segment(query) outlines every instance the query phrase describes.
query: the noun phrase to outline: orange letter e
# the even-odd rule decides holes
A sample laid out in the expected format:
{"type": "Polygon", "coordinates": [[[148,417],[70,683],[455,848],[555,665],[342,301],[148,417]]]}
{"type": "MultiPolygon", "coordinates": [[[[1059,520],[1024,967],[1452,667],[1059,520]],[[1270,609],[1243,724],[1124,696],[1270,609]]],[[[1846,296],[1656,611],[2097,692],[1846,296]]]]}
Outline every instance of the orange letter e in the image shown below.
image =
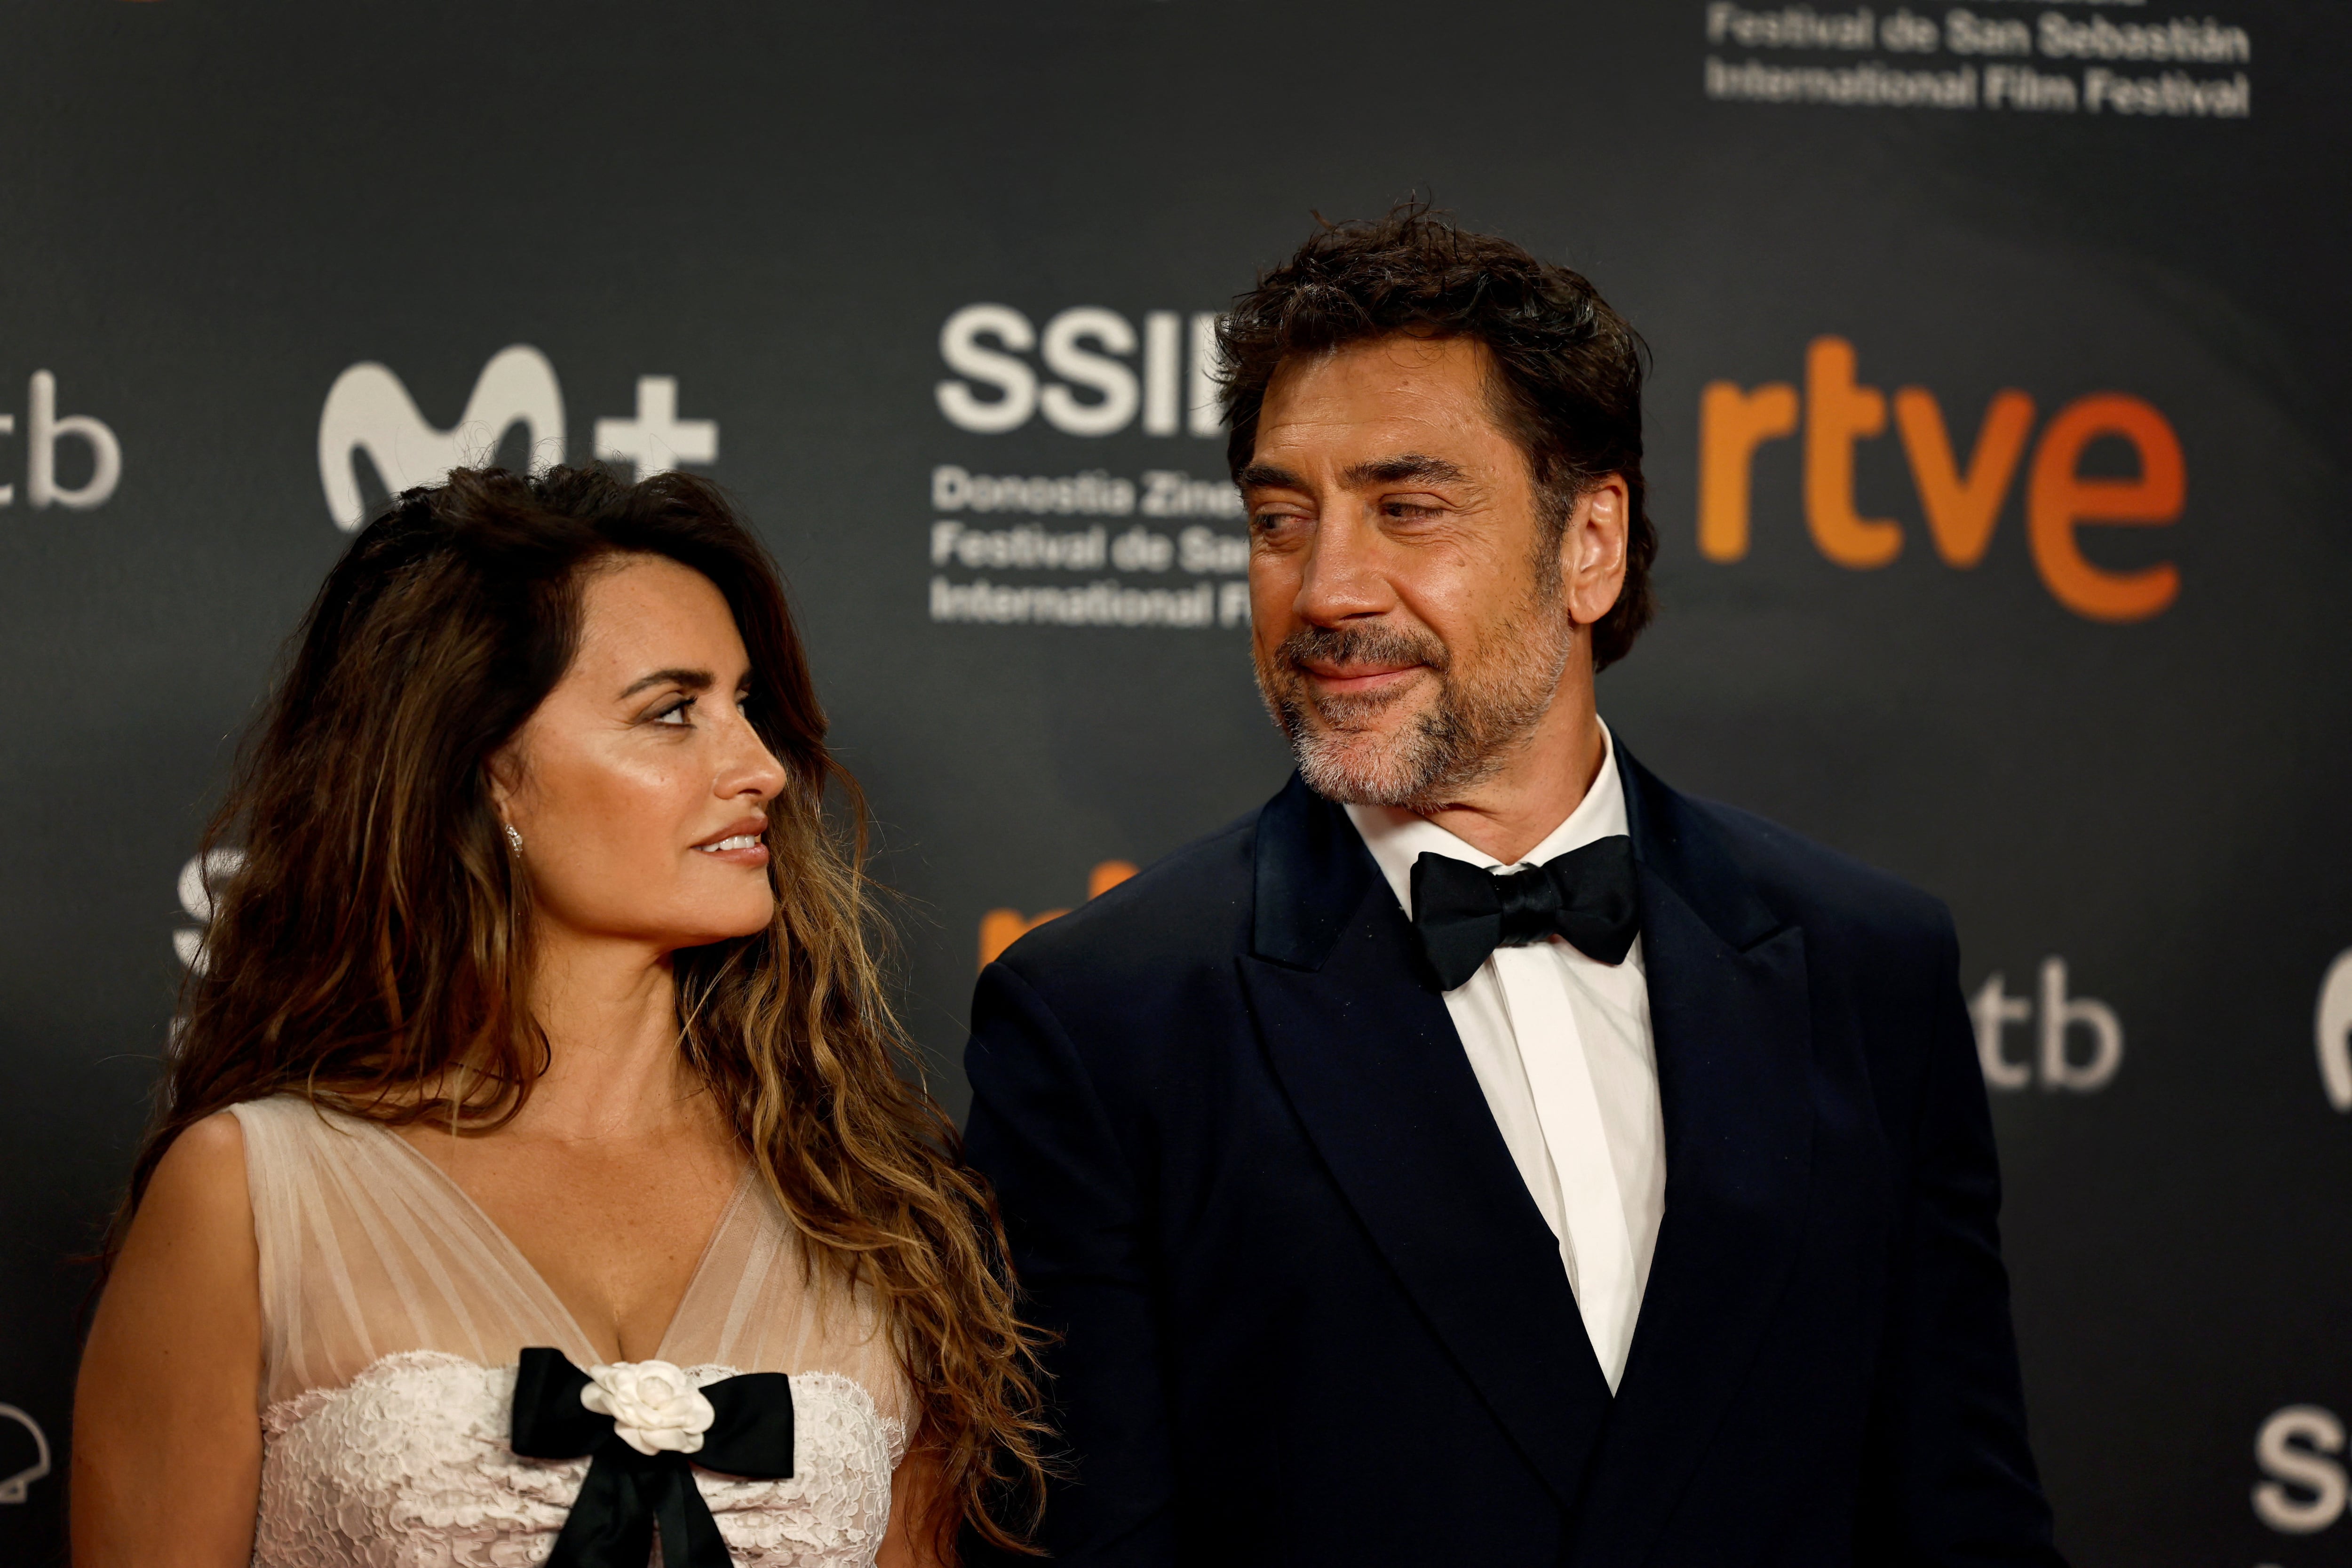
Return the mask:
{"type": "Polygon", "coordinates": [[[2085,618],[2111,622],[2137,621],[2158,614],[2177,598],[2180,574],[2168,562],[2131,573],[2110,573],[2094,565],[2080,553],[2074,530],[2081,524],[2165,525],[2177,521],[2185,501],[2185,463],[2177,436],[2159,410],[2137,396],[2104,392],[2081,397],[2063,409],[2049,422],[2032,459],[2027,492],[2028,535],[2035,564],[2048,589],[2064,606],[2085,618]],[[2089,443],[2104,436],[2117,436],[2135,446],[2141,471],[2135,479],[2084,479],[2076,472],[2080,457],[2089,443]]]}

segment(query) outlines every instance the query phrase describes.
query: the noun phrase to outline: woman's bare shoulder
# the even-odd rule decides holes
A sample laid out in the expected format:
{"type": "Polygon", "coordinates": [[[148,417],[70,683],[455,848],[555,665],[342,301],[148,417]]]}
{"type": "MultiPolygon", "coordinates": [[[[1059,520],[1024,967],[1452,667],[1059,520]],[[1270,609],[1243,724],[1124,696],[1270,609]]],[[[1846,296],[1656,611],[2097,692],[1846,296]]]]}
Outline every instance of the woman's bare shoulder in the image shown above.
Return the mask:
{"type": "Polygon", "coordinates": [[[148,1181],[97,1308],[78,1379],[73,1455],[74,1560],[79,1563],[242,1563],[250,1555],[262,1446],[256,1396],[263,1375],[264,1335],[255,1232],[247,1203],[242,1128],[226,1112],[206,1117],[175,1136],[148,1181]]]}
{"type": "Polygon", "coordinates": [[[244,1131],[236,1116],[226,1110],[205,1118],[180,1132],[157,1163],[141,1200],[132,1228],[134,1233],[147,1221],[151,1229],[164,1224],[173,1231],[218,1234],[232,1226],[248,1238],[251,1235],[244,1131]]]}

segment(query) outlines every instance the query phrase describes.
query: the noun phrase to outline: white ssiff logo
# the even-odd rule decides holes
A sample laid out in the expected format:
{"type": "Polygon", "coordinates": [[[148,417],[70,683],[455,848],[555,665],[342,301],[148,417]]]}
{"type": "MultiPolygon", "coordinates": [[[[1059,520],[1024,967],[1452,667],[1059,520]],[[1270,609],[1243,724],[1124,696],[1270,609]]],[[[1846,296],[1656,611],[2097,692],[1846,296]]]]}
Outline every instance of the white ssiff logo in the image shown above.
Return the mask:
{"type": "Polygon", "coordinates": [[[1147,436],[1213,437],[1223,433],[1214,392],[1216,313],[1155,310],[1143,314],[1141,332],[1126,315],[1101,306],[1078,306],[1060,310],[1040,331],[1024,311],[1000,303],[972,303],[957,310],[943,322],[939,342],[940,358],[958,375],[935,384],[938,409],[954,426],[982,435],[1016,430],[1039,415],[1065,435],[1107,437],[1139,422],[1147,436]],[[1034,351],[1052,379],[1041,377],[1026,356],[1034,351]]]}
{"type": "MultiPolygon", "coordinates": [[[[538,473],[565,459],[565,408],[556,372],[547,357],[535,347],[517,343],[500,351],[485,364],[456,424],[444,430],[428,422],[393,370],[373,361],[352,364],[334,380],[321,410],[317,447],[320,479],[331,515],[340,529],[355,531],[365,520],[366,508],[353,458],[364,451],[391,493],[438,482],[453,467],[487,459],[511,427],[521,425],[529,439],[531,472],[538,473]]],[[[635,417],[602,417],[593,422],[593,453],[598,459],[634,464],[640,479],[688,464],[709,464],[718,458],[719,426],[715,420],[678,418],[677,378],[643,374],[637,378],[635,417]]]]}
{"type": "Polygon", "coordinates": [[[2343,1464],[2334,1457],[2344,1453],[2347,1436],[2344,1425],[2331,1410],[2314,1405],[2296,1405],[2275,1411],[2263,1423],[2256,1436],[2255,1455],[2258,1466],[2267,1479],[2253,1486],[2251,1500],[2257,1518],[2271,1529],[2284,1534],[2312,1534],[2329,1528],[2345,1513],[2347,1500],[2347,1477],[2343,1464]]]}

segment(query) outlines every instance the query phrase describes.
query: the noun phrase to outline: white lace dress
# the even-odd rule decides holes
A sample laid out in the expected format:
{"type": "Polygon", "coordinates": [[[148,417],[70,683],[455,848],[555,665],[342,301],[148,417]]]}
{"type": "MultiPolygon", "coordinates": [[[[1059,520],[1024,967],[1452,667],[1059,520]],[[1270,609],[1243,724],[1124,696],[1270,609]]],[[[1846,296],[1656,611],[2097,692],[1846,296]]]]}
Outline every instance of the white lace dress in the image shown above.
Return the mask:
{"type": "MultiPolygon", "coordinates": [[[[282,1097],[235,1106],[246,1142],[266,1329],[263,1470],[254,1563],[265,1568],[522,1568],[548,1558],[590,1461],[521,1458],[507,1443],[520,1351],[551,1345],[584,1371],[601,1360],[559,1299],[488,1216],[438,1167],[391,1131],[282,1097]]],[[[698,1384],[750,1372],[788,1373],[794,1416],[793,1476],[773,1481],[735,1479],[697,1468],[693,1478],[739,1568],[861,1568],[873,1563],[888,1519],[893,1473],[906,1454],[912,1395],[873,1305],[810,1281],[793,1226],[757,1181],[747,1176],[719,1221],[655,1358],[684,1367],[698,1384]]]]}

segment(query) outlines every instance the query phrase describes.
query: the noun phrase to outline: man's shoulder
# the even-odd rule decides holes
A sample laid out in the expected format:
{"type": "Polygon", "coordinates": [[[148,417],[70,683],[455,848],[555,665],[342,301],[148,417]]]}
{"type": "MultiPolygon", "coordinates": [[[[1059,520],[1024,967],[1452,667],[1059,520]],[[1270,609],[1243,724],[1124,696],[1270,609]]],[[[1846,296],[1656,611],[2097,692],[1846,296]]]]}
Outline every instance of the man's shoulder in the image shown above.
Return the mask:
{"type": "Polygon", "coordinates": [[[1245,949],[1254,904],[1255,843],[1261,808],[1171,854],[1078,908],[1026,933],[997,961],[1034,988],[1057,987],[1082,981],[1091,988],[1138,984],[1208,963],[1223,966],[1232,954],[1245,949]]]}
{"type": "Polygon", "coordinates": [[[1785,921],[1804,927],[1814,940],[1852,940],[1873,945],[1939,945],[1950,940],[1951,918],[1943,901],[1895,875],[1806,837],[1760,815],[1717,802],[1682,795],[1678,803],[1709,829],[1762,901],[1785,921]]]}

